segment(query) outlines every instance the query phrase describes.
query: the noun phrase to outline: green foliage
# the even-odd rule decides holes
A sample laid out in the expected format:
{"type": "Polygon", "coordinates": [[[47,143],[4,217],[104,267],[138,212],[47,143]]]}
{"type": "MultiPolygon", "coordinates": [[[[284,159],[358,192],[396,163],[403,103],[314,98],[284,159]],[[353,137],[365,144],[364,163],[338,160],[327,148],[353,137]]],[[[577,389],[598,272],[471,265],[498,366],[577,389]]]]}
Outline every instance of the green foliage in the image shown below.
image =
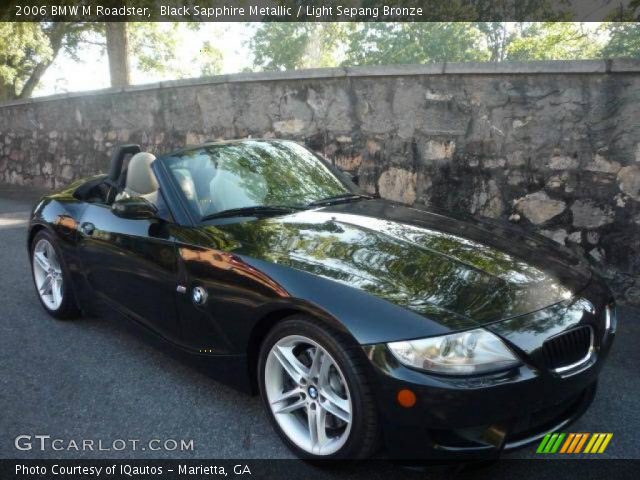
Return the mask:
{"type": "Polygon", "coordinates": [[[640,23],[634,22],[606,22],[602,28],[609,36],[609,40],[603,50],[603,55],[608,58],[640,58],[640,23]]]}
{"type": "Polygon", "coordinates": [[[33,69],[38,63],[51,60],[53,54],[48,39],[41,26],[36,23],[17,23],[1,22],[0,27],[0,44],[2,48],[0,52],[0,84],[14,94],[19,91],[33,69]]]}
{"type": "MultiPolygon", "coordinates": [[[[104,23],[59,23],[44,22],[36,23],[0,22],[0,100],[6,100],[29,97],[50,65],[62,50],[72,59],[80,62],[79,53],[83,47],[90,44],[106,48],[104,23]]],[[[143,22],[128,24],[129,38],[129,47],[132,63],[139,71],[171,75],[170,78],[180,78],[197,75],[213,75],[219,73],[222,63],[222,54],[212,41],[206,40],[192,56],[184,58],[180,55],[179,42],[185,32],[197,30],[202,25],[185,23],[160,23],[143,22]]]]}
{"type": "Polygon", "coordinates": [[[472,24],[459,22],[421,23],[326,23],[276,23],[262,24],[248,44],[254,55],[254,67],[263,70],[285,70],[315,67],[330,67],[340,65],[357,65],[419,63],[442,61],[480,61],[489,59],[489,54],[483,45],[481,31],[472,24]]]}
{"type": "Polygon", "coordinates": [[[223,56],[222,52],[209,41],[205,41],[200,51],[201,73],[204,76],[210,76],[219,74],[222,68],[223,56]]]}
{"type": "Polygon", "coordinates": [[[86,34],[94,28],[93,24],[85,23],[48,22],[34,23],[0,22],[0,29],[0,82],[0,100],[12,99],[29,97],[42,76],[61,50],[67,52],[72,58],[76,58],[76,53],[86,34]]]}
{"type": "MultiPolygon", "coordinates": [[[[246,25],[254,33],[246,45],[253,56],[253,70],[276,71],[320,67],[396,64],[420,64],[433,62],[562,60],[617,57],[640,58],[640,23],[636,22],[636,11],[640,5],[640,0],[633,0],[627,8],[622,8],[598,28],[592,25],[570,22],[517,23],[513,22],[355,23],[324,22],[312,23],[277,22],[246,25]]],[[[90,44],[105,47],[105,23],[8,23],[0,22],[0,100],[29,97],[45,72],[61,51],[78,62],[83,48],[90,44]]],[[[221,72],[224,57],[219,45],[224,45],[224,26],[208,23],[160,23],[128,23],[130,60],[135,71],[156,73],[159,77],[168,79],[217,74],[221,72]]],[[[475,10],[494,8],[493,2],[479,0],[474,3],[475,10]]],[[[539,8],[539,3],[519,3],[518,8],[539,8]]],[[[461,8],[459,0],[452,0],[451,8],[461,8]]]]}
{"type": "Polygon", "coordinates": [[[128,24],[131,60],[135,68],[143,72],[154,72],[161,75],[169,74],[171,78],[182,78],[201,75],[214,75],[220,72],[222,64],[222,52],[209,40],[205,40],[197,50],[193,44],[188,50],[190,54],[185,58],[181,48],[181,40],[191,32],[199,31],[203,25],[196,23],[185,23],[173,22],[169,23],[137,22],[128,24]]]}
{"type": "Polygon", "coordinates": [[[273,71],[317,67],[329,67],[337,65],[340,46],[344,41],[350,27],[348,23],[309,23],[277,22],[277,23],[261,23],[248,45],[254,56],[254,67],[261,70],[273,71]]]}
{"type": "MultiPolygon", "coordinates": [[[[521,61],[600,58],[602,54],[602,37],[595,28],[574,22],[509,23],[503,22],[435,22],[431,23],[283,23],[261,24],[249,44],[254,56],[254,68],[266,70],[285,70],[314,67],[398,64],[419,64],[444,61],[451,62],[517,60],[521,61]]],[[[613,52],[615,47],[632,56],[640,44],[640,34],[636,24],[616,24],[608,52],[613,52]]]]}
{"type": "Polygon", "coordinates": [[[442,61],[483,61],[489,59],[489,52],[482,43],[482,34],[474,24],[462,22],[435,22],[431,23],[370,23],[359,25],[349,37],[345,65],[400,64],[417,64],[442,61]]]}
{"type": "Polygon", "coordinates": [[[640,0],[631,0],[626,8],[621,6],[615,13],[611,15],[608,22],[603,23],[602,27],[602,31],[608,35],[609,40],[602,53],[609,58],[621,57],[624,58],[640,58],[640,24],[637,22],[640,9],[640,0]]]}
{"type": "Polygon", "coordinates": [[[146,72],[151,71],[163,72],[168,69],[175,58],[175,53],[177,42],[176,34],[178,26],[177,24],[171,24],[166,28],[161,28],[159,23],[145,22],[128,23],[128,31],[130,47],[130,51],[137,68],[142,71],[146,72]]]}
{"type": "Polygon", "coordinates": [[[511,60],[518,60],[522,61],[533,60],[567,60],[599,58],[601,54],[601,48],[594,30],[590,30],[580,23],[570,22],[546,22],[531,24],[524,29],[521,36],[512,39],[506,48],[506,59],[511,60]]]}
{"type": "Polygon", "coordinates": [[[489,53],[489,61],[504,61],[506,54],[506,48],[513,39],[517,37],[517,32],[513,29],[510,30],[508,24],[505,22],[479,22],[475,24],[477,29],[480,31],[484,38],[484,41],[489,53]]]}

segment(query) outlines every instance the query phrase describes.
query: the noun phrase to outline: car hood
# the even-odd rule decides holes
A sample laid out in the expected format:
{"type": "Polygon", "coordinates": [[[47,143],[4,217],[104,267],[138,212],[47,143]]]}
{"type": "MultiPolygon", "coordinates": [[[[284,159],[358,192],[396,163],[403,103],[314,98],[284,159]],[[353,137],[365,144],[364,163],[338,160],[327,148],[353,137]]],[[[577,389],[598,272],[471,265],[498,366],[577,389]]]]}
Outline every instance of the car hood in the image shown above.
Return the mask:
{"type": "Polygon", "coordinates": [[[234,223],[216,227],[230,234],[237,244],[233,250],[241,254],[287,266],[339,282],[364,291],[444,324],[451,329],[467,328],[529,313],[570,298],[588,283],[591,275],[588,264],[568,250],[544,238],[527,236],[517,229],[471,218],[463,219],[450,217],[437,212],[419,210],[380,200],[366,200],[248,222],[234,223]]]}

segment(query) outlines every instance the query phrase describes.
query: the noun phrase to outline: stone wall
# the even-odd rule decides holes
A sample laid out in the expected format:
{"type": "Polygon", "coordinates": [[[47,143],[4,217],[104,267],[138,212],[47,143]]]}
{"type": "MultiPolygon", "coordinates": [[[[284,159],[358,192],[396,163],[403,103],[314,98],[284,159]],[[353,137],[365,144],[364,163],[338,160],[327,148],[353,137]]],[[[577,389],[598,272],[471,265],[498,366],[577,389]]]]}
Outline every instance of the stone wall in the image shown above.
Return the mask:
{"type": "Polygon", "coordinates": [[[281,73],[243,74],[28,100],[0,106],[0,180],[14,184],[57,188],[78,177],[106,170],[112,147],[118,143],[135,142],[154,152],[167,152],[178,147],[214,139],[241,137],[281,137],[299,140],[334,160],[341,168],[359,173],[362,186],[387,198],[421,206],[428,204],[510,222],[547,236],[588,256],[610,280],[619,300],[640,305],[640,61],[613,61],[519,63],[515,64],[456,64],[315,70],[281,73]]]}

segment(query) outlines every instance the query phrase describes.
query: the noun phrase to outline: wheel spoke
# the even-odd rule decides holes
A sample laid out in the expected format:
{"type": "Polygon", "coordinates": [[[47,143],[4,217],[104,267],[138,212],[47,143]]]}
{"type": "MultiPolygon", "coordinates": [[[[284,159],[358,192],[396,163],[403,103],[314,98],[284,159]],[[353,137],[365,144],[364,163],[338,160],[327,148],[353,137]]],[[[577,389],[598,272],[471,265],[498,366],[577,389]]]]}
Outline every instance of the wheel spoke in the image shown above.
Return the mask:
{"type": "Polygon", "coordinates": [[[51,293],[52,285],[52,277],[48,274],[39,288],[39,291],[41,295],[45,295],[51,293]]]}
{"type": "Polygon", "coordinates": [[[34,260],[36,263],[45,273],[49,271],[50,267],[50,265],[49,261],[42,252],[36,252],[34,255],[34,260]]]}
{"type": "Polygon", "coordinates": [[[326,432],[326,412],[322,409],[318,409],[316,416],[317,429],[318,441],[318,446],[323,447],[327,442],[328,438],[326,432]]]}
{"type": "Polygon", "coordinates": [[[309,370],[309,377],[313,378],[318,376],[320,371],[321,365],[325,357],[321,349],[316,347],[313,356],[311,366],[309,370]]]}
{"type": "Polygon", "coordinates": [[[53,281],[51,286],[53,301],[55,305],[59,305],[60,304],[62,300],[61,287],[61,279],[57,279],[53,281]]]}
{"type": "Polygon", "coordinates": [[[308,426],[310,438],[310,442],[312,450],[315,450],[318,442],[317,422],[316,415],[316,411],[309,407],[307,408],[308,426]]]}
{"type": "Polygon", "coordinates": [[[297,359],[293,353],[292,348],[286,347],[276,346],[273,353],[289,376],[297,383],[299,384],[308,377],[308,372],[302,363],[297,359]]]}
{"type": "Polygon", "coordinates": [[[302,391],[299,387],[295,387],[283,393],[279,397],[271,401],[271,405],[274,405],[278,403],[295,397],[299,397],[302,391]]]}
{"type": "Polygon", "coordinates": [[[53,248],[49,242],[48,241],[45,245],[46,257],[49,259],[51,259],[55,257],[55,252],[53,249],[53,248]]]}
{"type": "Polygon", "coordinates": [[[318,374],[318,385],[321,389],[325,388],[329,388],[329,372],[331,367],[333,363],[329,357],[325,355],[323,355],[320,362],[318,374]]]}
{"type": "Polygon", "coordinates": [[[321,365],[318,380],[319,393],[321,397],[321,406],[334,416],[348,423],[351,422],[351,415],[349,401],[338,396],[333,389],[330,382],[330,369],[333,363],[326,355],[324,360],[321,365]]]}
{"type": "Polygon", "coordinates": [[[308,425],[311,445],[312,451],[319,451],[328,440],[326,433],[326,413],[323,409],[315,408],[307,408],[308,421],[308,425]]]}
{"type": "Polygon", "coordinates": [[[305,407],[306,405],[306,400],[302,398],[299,398],[298,400],[288,405],[278,408],[274,411],[274,413],[279,414],[290,413],[297,410],[305,407]]]}
{"type": "Polygon", "coordinates": [[[347,423],[351,423],[351,415],[348,400],[340,398],[335,393],[324,390],[320,390],[321,401],[319,402],[322,408],[336,417],[347,423]]]}
{"type": "Polygon", "coordinates": [[[61,274],[61,268],[60,266],[57,258],[52,258],[50,262],[51,266],[55,273],[61,274]]]}

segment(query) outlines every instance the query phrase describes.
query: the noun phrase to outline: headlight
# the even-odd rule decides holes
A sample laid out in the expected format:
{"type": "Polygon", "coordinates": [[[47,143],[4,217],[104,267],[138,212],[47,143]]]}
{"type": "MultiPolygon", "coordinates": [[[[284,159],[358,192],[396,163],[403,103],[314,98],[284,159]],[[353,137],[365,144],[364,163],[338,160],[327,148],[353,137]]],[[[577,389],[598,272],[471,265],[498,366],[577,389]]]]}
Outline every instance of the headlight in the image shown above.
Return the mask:
{"type": "Polygon", "coordinates": [[[475,374],[510,368],[521,363],[502,341],[495,335],[481,328],[465,332],[430,338],[388,343],[387,345],[395,357],[402,363],[408,366],[436,373],[456,375],[475,374]]]}

